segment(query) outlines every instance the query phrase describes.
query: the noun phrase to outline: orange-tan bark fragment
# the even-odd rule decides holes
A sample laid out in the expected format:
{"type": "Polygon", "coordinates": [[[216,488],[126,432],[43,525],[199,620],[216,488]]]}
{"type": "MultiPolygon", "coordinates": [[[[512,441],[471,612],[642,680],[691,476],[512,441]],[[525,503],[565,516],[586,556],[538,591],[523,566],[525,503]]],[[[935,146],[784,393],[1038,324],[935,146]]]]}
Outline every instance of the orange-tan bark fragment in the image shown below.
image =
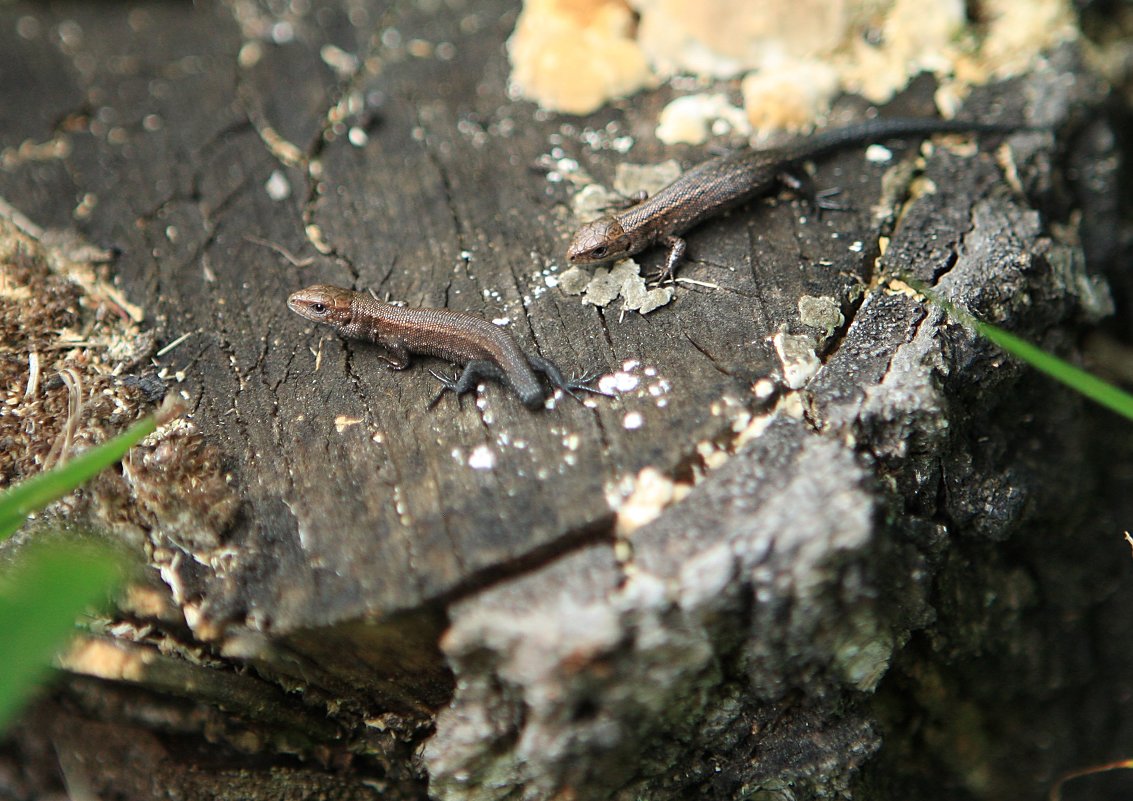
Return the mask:
{"type": "Polygon", "coordinates": [[[652,77],[644,56],[633,37],[634,19],[632,12],[623,0],[528,0],[508,44],[512,70],[512,86],[516,92],[548,109],[575,114],[588,114],[609,100],[629,95],[651,83],[652,77]]]}

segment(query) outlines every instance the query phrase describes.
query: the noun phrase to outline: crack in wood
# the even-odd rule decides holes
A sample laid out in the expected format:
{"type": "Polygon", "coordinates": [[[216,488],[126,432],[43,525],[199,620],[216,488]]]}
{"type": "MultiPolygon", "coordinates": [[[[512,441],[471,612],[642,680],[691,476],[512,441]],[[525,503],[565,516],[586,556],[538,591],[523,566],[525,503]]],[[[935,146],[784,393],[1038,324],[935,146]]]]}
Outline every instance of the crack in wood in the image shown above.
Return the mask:
{"type": "Polygon", "coordinates": [[[515,558],[499,562],[492,566],[472,573],[448,591],[439,596],[436,601],[445,607],[449,607],[462,600],[482,592],[496,585],[529,573],[536,573],[542,568],[575,552],[592,547],[613,547],[615,541],[614,532],[615,515],[611,512],[601,516],[592,523],[577,530],[566,532],[555,540],[515,558]]]}
{"type": "Polygon", "coordinates": [[[723,375],[729,378],[734,378],[733,374],[720,364],[716,358],[703,346],[694,339],[686,330],[681,333],[689,343],[708,360],[709,364],[716,370],[723,375]]]}

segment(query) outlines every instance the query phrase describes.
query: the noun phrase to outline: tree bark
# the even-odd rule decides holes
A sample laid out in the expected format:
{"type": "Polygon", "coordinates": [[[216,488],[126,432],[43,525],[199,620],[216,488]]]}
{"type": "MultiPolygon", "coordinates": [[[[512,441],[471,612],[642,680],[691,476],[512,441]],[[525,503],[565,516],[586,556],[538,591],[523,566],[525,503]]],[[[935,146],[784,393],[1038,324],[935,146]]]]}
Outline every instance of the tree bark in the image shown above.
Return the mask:
{"type": "MultiPolygon", "coordinates": [[[[581,120],[544,114],[507,96],[505,42],[516,9],[494,0],[457,13],[319,3],[273,39],[254,32],[281,20],[245,5],[113,7],[10,5],[0,10],[0,143],[11,155],[0,172],[0,196],[33,222],[120,250],[111,272],[161,346],[186,339],[154,360],[223,470],[239,511],[188,530],[160,510],[142,524],[151,588],[166,600],[164,616],[124,604],[118,630],[90,634],[61,659],[68,679],[30,710],[0,752],[0,784],[22,799],[77,780],[121,798],[182,797],[618,798],[1034,795],[1061,769],[1098,759],[1125,714],[1118,605],[1131,599],[1123,554],[1096,532],[1112,522],[1097,431],[1121,425],[999,352],[895,280],[916,279],[978,315],[1068,355],[1075,330],[1112,312],[1101,259],[1083,255],[1118,226],[1115,169],[1105,123],[1090,115],[1102,91],[1068,47],[1027,78],[974,90],[965,117],[1023,119],[1042,128],[965,145],[894,143],[894,162],[879,165],[852,149],[816,164],[818,186],[841,186],[850,208],[816,218],[788,196],[756,201],[691,233],[685,277],[671,304],[645,316],[586,304],[556,287],[571,226],[570,189],[537,167],[567,157],[607,184],[620,161],[696,163],[703,151],[660,146],[649,131],[671,90],[662,88],[581,120]],[[581,405],[566,398],[535,414],[498,386],[426,409],[437,388],[424,363],[394,374],[371,347],[343,341],[288,312],[289,291],[325,282],[508,320],[508,330],[568,371],[619,370],[632,389],[581,405]],[[621,133],[637,139],[629,156],[589,144],[621,133]],[[1070,179],[1092,165],[1087,204],[1100,211],[1080,226],[1085,190],[1070,179]],[[21,142],[66,144],[48,159],[21,142]]],[[[885,113],[931,114],[931,85],[920,81],[885,113]]],[[[865,106],[849,98],[836,111],[859,116],[865,106]]]]}

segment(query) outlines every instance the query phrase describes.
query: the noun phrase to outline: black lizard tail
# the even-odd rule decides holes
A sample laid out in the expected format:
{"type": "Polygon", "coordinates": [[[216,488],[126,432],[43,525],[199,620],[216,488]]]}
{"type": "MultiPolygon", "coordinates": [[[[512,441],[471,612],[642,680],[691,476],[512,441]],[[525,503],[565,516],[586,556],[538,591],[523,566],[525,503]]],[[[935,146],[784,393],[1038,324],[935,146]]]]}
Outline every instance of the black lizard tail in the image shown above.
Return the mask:
{"type": "Polygon", "coordinates": [[[1005,123],[933,118],[880,118],[816,133],[809,136],[800,138],[783,146],[780,151],[784,159],[794,161],[819,157],[852,146],[884,141],[905,137],[923,137],[941,133],[1006,133],[1034,129],[1024,123],[1005,123]]]}

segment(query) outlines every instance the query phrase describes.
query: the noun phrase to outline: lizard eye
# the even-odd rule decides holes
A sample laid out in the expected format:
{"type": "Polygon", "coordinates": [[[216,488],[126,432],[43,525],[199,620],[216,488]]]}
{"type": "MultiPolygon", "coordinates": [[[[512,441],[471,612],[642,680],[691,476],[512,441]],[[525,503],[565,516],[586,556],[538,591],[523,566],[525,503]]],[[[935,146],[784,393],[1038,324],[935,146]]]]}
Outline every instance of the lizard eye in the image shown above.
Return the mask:
{"type": "Polygon", "coordinates": [[[591,255],[596,258],[601,258],[605,257],[608,251],[607,247],[603,245],[595,248],[591,251],[591,255]]]}
{"type": "Polygon", "coordinates": [[[315,313],[321,315],[326,313],[327,307],[322,302],[316,302],[311,304],[310,309],[315,313]]]}

